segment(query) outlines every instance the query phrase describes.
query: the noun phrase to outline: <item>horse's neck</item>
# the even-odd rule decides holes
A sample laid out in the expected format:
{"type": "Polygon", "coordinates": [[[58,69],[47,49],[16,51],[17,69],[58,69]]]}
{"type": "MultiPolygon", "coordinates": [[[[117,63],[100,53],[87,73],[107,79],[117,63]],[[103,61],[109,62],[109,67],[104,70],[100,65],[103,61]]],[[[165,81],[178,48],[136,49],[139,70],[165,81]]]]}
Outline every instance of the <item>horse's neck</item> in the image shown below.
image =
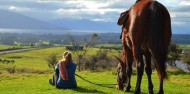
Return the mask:
{"type": "Polygon", "coordinates": [[[147,1],[145,0],[137,0],[136,3],[140,1],[147,1]]]}
{"type": "Polygon", "coordinates": [[[135,2],[142,1],[146,1],[144,0],[138,0],[135,2]]]}
{"type": "Polygon", "coordinates": [[[140,1],[143,1],[141,0],[137,0],[136,3],[140,1]]]}

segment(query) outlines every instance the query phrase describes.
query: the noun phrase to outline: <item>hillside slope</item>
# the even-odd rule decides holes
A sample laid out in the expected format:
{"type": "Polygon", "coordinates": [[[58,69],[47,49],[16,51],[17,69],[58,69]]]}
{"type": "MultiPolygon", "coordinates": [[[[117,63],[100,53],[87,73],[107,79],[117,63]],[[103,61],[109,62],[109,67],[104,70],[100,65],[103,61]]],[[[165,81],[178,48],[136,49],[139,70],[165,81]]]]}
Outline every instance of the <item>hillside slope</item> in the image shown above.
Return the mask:
{"type": "Polygon", "coordinates": [[[25,29],[40,30],[60,30],[65,29],[65,28],[51,24],[47,22],[42,21],[26,16],[13,12],[10,11],[0,10],[0,28],[15,29],[25,29]]]}

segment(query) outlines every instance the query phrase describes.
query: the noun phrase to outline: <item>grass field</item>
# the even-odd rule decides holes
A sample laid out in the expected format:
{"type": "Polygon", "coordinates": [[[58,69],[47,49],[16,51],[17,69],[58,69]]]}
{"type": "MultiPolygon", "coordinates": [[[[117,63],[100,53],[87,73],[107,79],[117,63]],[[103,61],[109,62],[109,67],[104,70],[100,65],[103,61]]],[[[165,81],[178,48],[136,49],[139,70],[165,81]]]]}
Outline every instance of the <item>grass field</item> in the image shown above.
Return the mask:
{"type": "MultiPolygon", "coordinates": [[[[59,59],[61,59],[62,55],[62,54],[65,50],[65,48],[61,47],[55,47],[53,48],[47,48],[41,49],[22,52],[6,54],[1,55],[2,60],[3,59],[14,59],[16,62],[13,64],[4,64],[0,63],[0,94],[64,94],[62,93],[71,94],[85,94],[89,93],[94,94],[94,93],[103,94],[124,94],[125,92],[117,90],[116,89],[114,84],[116,83],[116,70],[114,69],[98,72],[86,71],[78,72],[76,73],[85,79],[94,83],[90,83],[76,76],[78,87],[77,89],[57,89],[49,84],[48,80],[52,75],[51,76],[52,69],[49,69],[46,62],[45,58],[50,54],[54,52],[58,54],[59,59]],[[24,70],[22,73],[16,72],[16,74],[9,74],[6,70],[6,68],[10,68],[14,66],[16,66],[16,70],[24,70]],[[95,85],[97,84],[102,84],[100,85],[95,85]]],[[[189,94],[190,88],[190,74],[182,72],[182,71],[175,69],[170,69],[168,73],[169,75],[169,79],[165,81],[164,86],[165,94],[189,94]]],[[[147,84],[147,78],[145,74],[143,77],[141,88],[142,88],[142,94],[146,94],[148,93],[147,84]]],[[[154,70],[152,78],[154,86],[154,92],[156,93],[158,89],[159,84],[156,72],[154,70]]],[[[136,82],[136,77],[135,72],[132,77],[132,86],[131,90],[132,92],[125,94],[133,94],[134,89],[136,82]]],[[[98,50],[96,49],[88,49],[90,50],[88,54],[88,55],[93,54],[98,50]]],[[[117,54],[115,51],[111,51],[111,53],[117,54]]]]}
{"type": "Polygon", "coordinates": [[[190,44],[178,44],[181,49],[190,49],[190,44]]]}
{"type": "Polygon", "coordinates": [[[31,46],[16,46],[4,45],[0,45],[0,50],[10,49],[23,48],[31,48],[31,46]]]}

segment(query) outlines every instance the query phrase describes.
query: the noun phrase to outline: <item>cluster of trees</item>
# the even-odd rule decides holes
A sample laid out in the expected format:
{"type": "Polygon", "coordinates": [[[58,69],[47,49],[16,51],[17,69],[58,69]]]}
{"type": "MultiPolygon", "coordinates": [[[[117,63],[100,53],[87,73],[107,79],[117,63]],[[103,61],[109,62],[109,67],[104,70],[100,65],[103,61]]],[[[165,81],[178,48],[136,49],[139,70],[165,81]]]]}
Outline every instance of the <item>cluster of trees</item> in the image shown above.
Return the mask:
{"type": "MultiPolygon", "coordinates": [[[[115,64],[114,61],[111,57],[108,57],[108,51],[111,51],[109,50],[103,49],[99,49],[99,50],[95,55],[87,56],[86,53],[87,53],[89,48],[92,47],[93,47],[98,43],[99,39],[98,35],[97,33],[93,33],[89,38],[87,38],[82,42],[80,42],[76,41],[76,40],[73,36],[69,36],[70,41],[72,45],[73,46],[68,46],[66,47],[67,49],[72,51],[75,57],[77,57],[77,61],[78,69],[79,71],[88,69],[91,70],[102,70],[112,68],[116,66],[116,62],[115,64]]],[[[57,54],[53,53],[51,53],[47,59],[46,59],[48,63],[48,65],[50,68],[54,68],[57,62],[58,62],[57,58],[57,54]]]]}
{"type": "Polygon", "coordinates": [[[14,64],[15,62],[15,60],[2,59],[0,59],[0,63],[7,64],[14,64]]]}
{"type": "MultiPolygon", "coordinates": [[[[101,46],[100,48],[100,52],[97,52],[96,55],[88,56],[86,56],[86,54],[88,50],[88,48],[93,47],[101,41],[98,34],[97,33],[93,33],[92,35],[86,38],[82,41],[77,41],[76,37],[70,35],[68,36],[69,42],[71,46],[68,46],[67,49],[73,51],[75,56],[77,57],[78,61],[78,68],[80,72],[82,68],[83,69],[88,69],[92,70],[101,69],[107,69],[107,66],[108,66],[109,67],[113,65],[106,62],[108,62],[114,61],[109,57],[107,56],[107,52],[102,50],[101,51],[101,46]],[[104,65],[108,65],[106,66],[104,65]]],[[[170,66],[172,66],[176,67],[176,62],[177,60],[181,60],[185,63],[189,64],[190,66],[190,51],[188,52],[189,51],[184,52],[176,43],[172,42],[170,43],[168,50],[168,56],[167,61],[170,66]]],[[[56,54],[54,53],[52,53],[49,58],[51,59],[47,60],[49,62],[47,66],[55,68],[54,67],[57,62],[56,58],[56,54]]],[[[110,49],[114,49],[116,48],[111,48],[107,47],[110,49]]],[[[105,49],[107,49],[106,47],[105,49]]],[[[119,50],[118,48],[117,50],[119,50]]]]}
{"type": "MultiPolygon", "coordinates": [[[[15,60],[4,59],[0,59],[0,63],[5,64],[14,64],[15,62],[15,60]]],[[[10,68],[6,68],[7,72],[11,74],[14,74],[16,69],[15,66],[16,68],[15,64],[14,66],[10,68]]]]}
{"type": "Polygon", "coordinates": [[[189,68],[188,70],[190,70],[190,57],[189,59],[190,55],[190,49],[182,49],[178,46],[180,45],[175,44],[177,43],[171,42],[170,46],[169,44],[168,52],[168,56],[167,60],[169,65],[175,67],[176,67],[176,61],[179,60],[180,60],[185,63],[188,64],[189,68]]]}
{"type": "MultiPolygon", "coordinates": [[[[45,46],[43,45],[47,46],[51,46],[55,44],[64,45],[62,44],[66,45],[70,45],[71,36],[79,43],[84,41],[88,41],[85,39],[89,39],[89,35],[91,34],[86,33],[88,34],[79,35],[81,34],[76,35],[72,35],[66,34],[61,35],[45,34],[41,35],[31,34],[26,34],[22,33],[24,34],[14,33],[0,33],[0,44],[7,45],[11,45],[20,46],[24,45],[25,46],[30,46],[31,44],[34,45],[45,46]],[[44,43],[45,42],[47,43],[44,43]]],[[[112,43],[110,44],[116,43],[117,39],[118,39],[120,34],[114,33],[116,34],[108,33],[103,33],[99,35],[100,42],[99,40],[98,43],[112,43]]]]}
{"type": "Polygon", "coordinates": [[[178,45],[173,42],[171,42],[168,49],[168,56],[167,60],[169,65],[172,66],[176,66],[176,62],[175,64],[176,60],[180,60],[180,59],[182,55],[181,56],[182,52],[182,48],[181,50],[178,45]]]}
{"type": "Polygon", "coordinates": [[[112,68],[118,66],[115,64],[117,64],[115,60],[116,59],[108,56],[108,51],[110,50],[104,50],[106,49],[101,50],[101,49],[94,55],[88,56],[84,58],[82,62],[83,62],[81,66],[82,71],[83,70],[87,70],[86,69],[95,71],[99,70],[103,70],[112,68]]]}

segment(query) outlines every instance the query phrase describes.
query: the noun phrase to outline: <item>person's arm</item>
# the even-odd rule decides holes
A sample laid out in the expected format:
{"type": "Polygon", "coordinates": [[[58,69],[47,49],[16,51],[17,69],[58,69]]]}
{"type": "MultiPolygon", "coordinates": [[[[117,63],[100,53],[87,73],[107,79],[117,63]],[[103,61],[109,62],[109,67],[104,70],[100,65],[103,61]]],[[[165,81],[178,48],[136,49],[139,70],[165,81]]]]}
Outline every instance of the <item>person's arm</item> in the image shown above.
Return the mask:
{"type": "Polygon", "coordinates": [[[59,62],[58,62],[55,67],[55,71],[58,75],[59,73],[59,62]]]}

